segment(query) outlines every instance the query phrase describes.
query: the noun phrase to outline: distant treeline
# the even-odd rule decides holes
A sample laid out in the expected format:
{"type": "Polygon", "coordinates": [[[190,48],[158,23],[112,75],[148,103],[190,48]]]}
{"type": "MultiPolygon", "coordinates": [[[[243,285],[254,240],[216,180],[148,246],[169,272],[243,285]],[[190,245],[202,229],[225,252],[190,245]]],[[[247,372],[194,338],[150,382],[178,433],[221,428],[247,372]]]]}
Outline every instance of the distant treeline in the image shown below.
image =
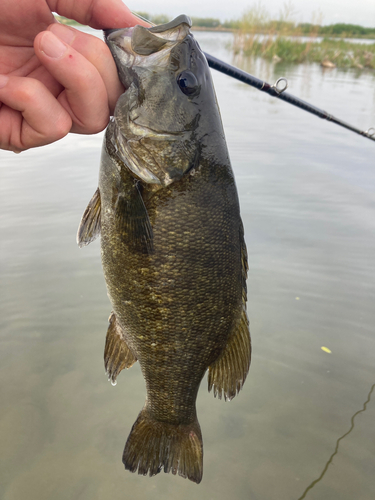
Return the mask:
{"type": "Polygon", "coordinates": [[[170,17],[164,14],[153,15],[146,12],[138,11],[135,13],[147,20],[156,25],[168,23],[171,19],[170,17]]]}
{"type": "MultiPolygon", "coordinates": [[[[256,31],[260,33],[268,33],[273,32],[277,34],[303,35],[308,36],[312,34],[319,36],[371,38],[375,38],[375,28],[367,28],[359,25],[339,23],[324,26],[311,23],[301,23],[297,24],[291,21],[275,20],[267,20],[258,16],[252,16],[252,23],[248,23],[245,14],[240,20],[229,20],[222,22],[216,18],[208,18],[192,17],[193,27],[213,29],[223,29],[249,31],[256,31]]],[[[153,15],[146,12],[138,12],[138,14],[155,24],[163,24],[168,22],[172,19],[164,14],[153,15]]],[[[56,16],[57,20],[64,24],[80,24],[76,22],[61,16],[56,16]]]]}
{"type": "Polygon", "coordinates": [[[362,38],[375,38],[375,28],[368,28],[358,25],[339,23],[324,26],[312,23],[295,23],[290,21],[274,20],[263,22],[247,23],[247,19],[241,19],[238,26],[241,31],[255,31],[259,33],[268,33],[273,32],[276,34],[306,36],[313,34],[313,36],[351,38],[355,37],[362,38]]]}
{"type": "MultiPolygon", "coordinates": [[[[359,25],[340,23],[322,26],[317,24],[309,23],[295,23],[290,21],[276,20],[267,21],[259,23],[256,27],[260,33],[261,32],[273,30],[276,34],[281,32],[284,33],[308,35],[312,33],[316,36],[355,37],[366,38],[375,38],[375,28],[367,28],[359,25]]],[[[193,27],[210,28],[210,29],[223,28],[233,30],[244,28],[244,19],[233,20],[229,20],[222,22],[217,18],[208,18],[192,17],[193,27]]],[[[154,15],[143,12],[138,12],[138,14],[156,24],[164,24],[172,19],[164,14],[158,15],[154,15]]]]}
{"type": "MultiPolygon", "coordinates": [[[[224,28],[235,29],[239,28],[240,21],[227,21],[223,23],[219,19],[215,18],[207,18],[191,17],[192,21],[194,27],[219,28],[220,27],[224,28]]],[[[150,21],[155,24],[161,24],[166,23],[172,19],[165,14],[157,15],[153,15],[146,12],[137,12],[137,14],[150,21]]]]}
{"type": "Polygon", "coordinates": [[[314,25],[310,23],[303,23],[296,26],[305,34],[308,34],[312,32],[316,32],[320,36],[352,37],[360,37],[375,38],[375,28],[368,28],[358,25],[339,23],[323,26],[314,25]]]}

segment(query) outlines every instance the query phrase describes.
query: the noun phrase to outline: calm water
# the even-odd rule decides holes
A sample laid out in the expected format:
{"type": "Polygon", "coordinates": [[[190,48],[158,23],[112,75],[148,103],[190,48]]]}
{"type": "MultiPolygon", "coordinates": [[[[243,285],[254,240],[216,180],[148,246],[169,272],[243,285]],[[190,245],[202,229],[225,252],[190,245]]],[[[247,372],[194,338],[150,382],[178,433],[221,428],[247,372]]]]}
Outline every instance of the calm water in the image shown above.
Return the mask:
{"type": "MultiPolygon", "coordinates": [[[[121,500],[197,499],[270,500],[373,500],[375,493],[375,393],[369,394],[375,382],[375,144],[220,74],[213,74],[240,198],[249,256],[249,311],[254,352],[249,377],[241,394],[230,403],[214,399],[203,381],[198,400],[198,412],[204,439],[204,478],[199,486],[179,477],[163,474],[147,478],[124,471],[121,459],[124,443],[146,396],[139,365],[120,375],[116,388],[107,383],[102,360],[105,335],[110,308],[101,269],[98,241],[80,251],[74,237],[80,217],[97,185],[102,134],[92,137],[72,135],[50,146],[20,154],[0,152],[1,297],[0,310],[0,392],[0,497],[5,500],[121,500]]],[[[318,66],[274,67],[262,62],[234,61],[260,78],[273,82],[280,76],[288,77],[290,92],[359,127],[367,128],[375,124],[375,74],[337,71],[325,72],[318,66]]],[[[231,62],[227,46],[232,34],[195,33],[205,51],[231,62]]]]}

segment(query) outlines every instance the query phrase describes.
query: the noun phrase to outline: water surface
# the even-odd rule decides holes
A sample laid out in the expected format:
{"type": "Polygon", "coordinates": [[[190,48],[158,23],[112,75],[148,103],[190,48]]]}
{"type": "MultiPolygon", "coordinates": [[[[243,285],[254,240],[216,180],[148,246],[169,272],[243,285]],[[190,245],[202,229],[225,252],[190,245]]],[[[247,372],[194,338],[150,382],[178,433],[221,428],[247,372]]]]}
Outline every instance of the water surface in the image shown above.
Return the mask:
{"type": "MultiPolygon", "coordinates": [[[[200,485],[163,473],[151,479],[125,472],[121,460],[124,443],[145,398],[144,382],[138,365],[120,374],[116,388],[107,383],[102,358],[110,307],[101,270],[99,241],[79,251],[74,238],[83,209],[96,189],[102,136],[70,135],[56,144],[17,154],[0,151],[1,300],[0,305],[0,370],[1,394],[0,417],[0,497],[6,500],[37,500],[170,499],[297,500],[373,500],[375,488],[375,395],[369,393],[375,382],[375,144],[218,73],[213,74],[239,193],[249,256],[249,312],[254,353],[249,376],[241,394],[229,403],[212,398],[204,379],[198,399],[198,413],[204,440],[204,478],[200,485]]],[[[274,66],[261,61],[236,60],[236,64],[271,83],[281,76],[288,77],[290,92],[363,129],[375,124],[375,79],[373,73],[334,70],[326,73],[318,66],[274,66]]],[[[233,63],[227,47],[231,33],[194,33],[205,51],[233,63]]]]}

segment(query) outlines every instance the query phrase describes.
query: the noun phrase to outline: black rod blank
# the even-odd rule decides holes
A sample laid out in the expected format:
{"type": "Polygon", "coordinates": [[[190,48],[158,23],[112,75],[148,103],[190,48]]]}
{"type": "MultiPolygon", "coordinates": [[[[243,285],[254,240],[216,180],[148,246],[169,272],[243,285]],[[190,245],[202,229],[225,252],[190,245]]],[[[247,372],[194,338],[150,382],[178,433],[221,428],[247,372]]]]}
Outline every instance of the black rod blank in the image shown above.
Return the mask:
{"type": "Polygon", "coordinates": [[[370,129],[367,131],[363,131],[334,117],[325,111],[318,108],[297,97],[294,96],[277,87],[277,84],[271,86],[270,84],[261,80],[242,70],[220,60],[206,53],[205,54],[208,63],[211,68],[221,72],[251,86],[265,92],[274,97],[276,97],[302,109],[315,115],[321,118],[332,122],[374,141],[375,141],[375,133],[374,129],[370,129]]]}

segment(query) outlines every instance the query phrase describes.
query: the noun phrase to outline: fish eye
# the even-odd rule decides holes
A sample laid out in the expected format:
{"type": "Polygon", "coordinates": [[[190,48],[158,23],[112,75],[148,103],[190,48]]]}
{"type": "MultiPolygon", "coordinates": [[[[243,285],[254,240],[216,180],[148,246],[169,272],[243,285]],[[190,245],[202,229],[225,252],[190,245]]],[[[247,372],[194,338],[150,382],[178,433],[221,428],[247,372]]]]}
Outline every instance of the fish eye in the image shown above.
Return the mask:
{"type": "Polygon", "coordinates": [[[186,70],[179,74],[177,78],[177,82],[181,90],[185,95],[190,96],[197,93],[197,92],[200,88],[199,82],[198,81],[195,75],[190,71],[186,70]]]}

